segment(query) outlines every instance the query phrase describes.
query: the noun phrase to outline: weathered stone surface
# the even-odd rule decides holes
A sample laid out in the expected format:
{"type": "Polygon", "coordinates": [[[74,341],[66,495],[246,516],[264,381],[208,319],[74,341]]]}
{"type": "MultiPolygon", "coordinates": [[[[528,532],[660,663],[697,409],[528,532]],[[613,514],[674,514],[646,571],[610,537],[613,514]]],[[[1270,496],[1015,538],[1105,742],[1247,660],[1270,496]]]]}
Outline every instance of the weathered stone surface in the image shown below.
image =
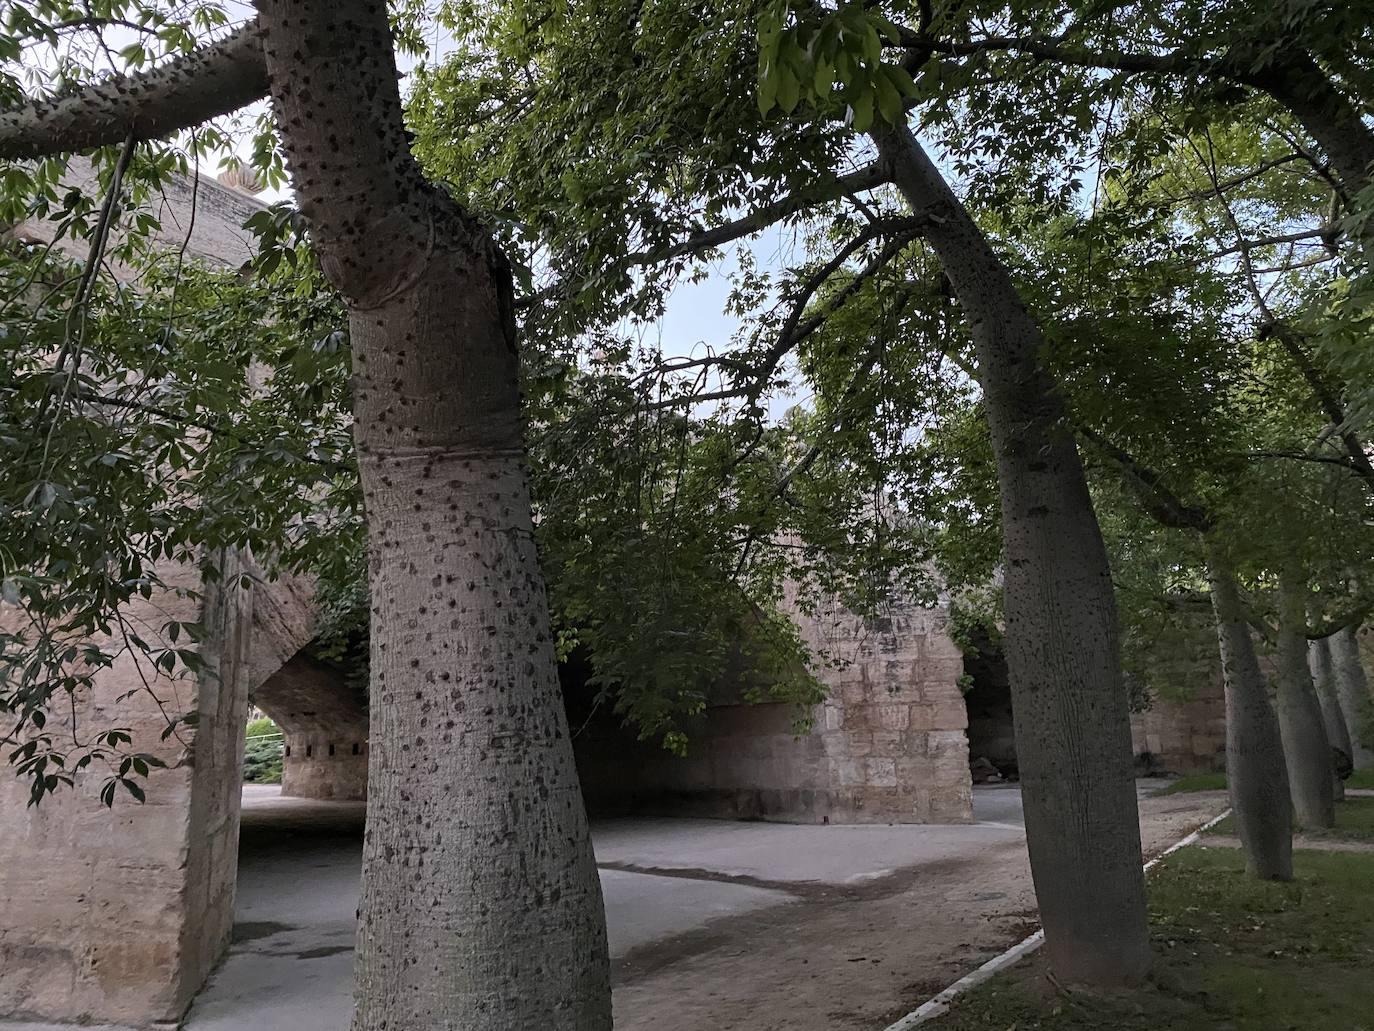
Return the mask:
{"type": "Polygon", "coordinates": [[[1188,774],[1223,771],[1226,765],[1225,699],[1219,673],[1204,663],[1199,665],[1197,677],[1190,678],[1191,697],[1155,697],[1145,711],[1133,713],[1131,719],[1133,746],[1139,764],[1149,772],[1188,774]]]}
{"type": "Polygon", "coordinates": [[[368,718],[364,693],[350,686],[338,671],[298,653],[254,690],[252,700],[283,729],[284,739],[282,794],[297,797],[343,800],[366,799],[368,718]]]}
{"type": "MultiPolygon", "coordinates": [[[[286,585],[275,598],[272,584],[246,589],[202,585],[194,568],[161,569],[169,587],[204,591],[201,602],[170,589],[128,606],[123,616],[145,639],[156,640],[167,620],[202,620],[208,632],[200,650],[209,670],[199,677],[167,678],[129,648],[78,697],[66,729],[82,736],[113,727],[128,727],[134,750],[155,754],[170,765],[149,777],[146,805],[121,797],[111,811],[99,802],[102,774],[92,768],[76,788],[27,808],[27,786],[11,775],[0,776],[0,1017],[141,1026],[178,1019],[228,941],[233,911],[244,722],[249,689],[306,643],[298,628],[301,603],[286,585]],[[199,720],[164,740],[165,713],[195,712],[199,720]]],[[[262,205],[205,177],[198,183],[170,183],[163,200],[161,241],[211,263],[238,265],[252,253],[251,237],[241,223],[262,205]]],[[[12,234],[28,240],[51,240],[52,223],[39,222],[15,227],[12,234]]],[[[73,162],[72,180],[90,183],[89,167],[73,162]]]]}
{"type": "MultiPolygon", "coordinates": [[[[221,265],[238,266],[249,260],[255,252],[255,239],[243,225],[249,217],[266,206],[264,202],[247,193],[219,182],[213,175],[203,174],[197,178],[176,179],[166,183],[160,193],[149,201],[150,210],[161,222],[153,237],[158,245],[179,250],[185,242],[187,259],[213,266],[221,265]],[[192,197],[196,207],[192,218],[192,197]]],[[[86,158],[73,157],[64,183],[97,197],[101,194],[97,178],[86,158]]],[[[29,242],[48,243],[53,239],[58,223],[41,218],[21,223],[10,230],[10,235],[29,242]]],[[[80,260],[85,258],[84,249],[67,240],[59,248],[80,260]]],[[[129,281],[135,273],[127,267],[114,263],[111,267],[116,276],[129,281]]]]}
{"type": "MultiPolygon", "coordinates": [[[[168,591],[131,607],[125,616],[135,625],[159,626],[168,619],[204,620],[208,635],[201,652],[212,668],[198,679],[171,680],[127,650],[76,702],[74,732],[82,736],[114,726],[129,727],[134,749],[160,756],[171,768],[152,773],[145,806],[121,797],[110,811],[97,798],[103,779],[97,772],[36,807],[27,807],[27,786],[12,776],[0,777],[0,897],[4,904],[0,933],[0,1014],[62,1020],[109,1020],[136,1023],[178,1017],[227,941],[231,919],[238,824],[237,790],[246,699],[246,652],[252,608],[247,597],[226,598],[220,590],[207,590],[203,613],[196,602],[168,591]],[[199,713],[198,723],[163,741],[164,709],[199,713]]],[[[163,574],[173,587],[197,587],[195,571],[180,569],[163,574]]]]}
{"type": "Polygon", "coordinates": [[[944,614],[897,599],[883,618],[868,623],[837,605],[815,617],[794,614],[807,642],[842,660],[841,667],[819,671],[830,697],[815,709],[810,731],[798,735],[795,709],[777,704],[715,703],[689,731],[690,755],[678,759],[654,747],[627,740],[612,727],[594,727],[575,740],[584,789],[592,806],[607,811],[643,810],[801,822],[869,823],[963,822],[972,819],[964,702],[957,681],[962,672],[961,654],[948,635],[944,614]]]}

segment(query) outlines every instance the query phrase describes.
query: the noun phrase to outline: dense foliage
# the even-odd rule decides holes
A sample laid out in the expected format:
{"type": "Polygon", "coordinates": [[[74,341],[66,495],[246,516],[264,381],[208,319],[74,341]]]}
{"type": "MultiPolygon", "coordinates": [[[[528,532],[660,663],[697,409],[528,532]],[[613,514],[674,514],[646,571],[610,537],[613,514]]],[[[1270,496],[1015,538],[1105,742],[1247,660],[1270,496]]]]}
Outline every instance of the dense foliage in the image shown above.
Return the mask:
{"type": "MultiPolygon", "coordinates": [[[[744,695],[809,704],[820,696],[809,656],[786,612],[841,601],[874,612],[895,588],[926,599],[951,591],[962,619],[996,627],[1000,552],[996,475],[963,313],[901,201],[875,177],[867,132],[914,116],[1037,316],[1090,471],[1126,621],[1126,661],[1145,694],[1186,690],[1187,672],[1159,659],[1207,647],[1199,532],[1160,508],[1166,495],[1204,520],[1234,554],[1261,618],[1277,562],[1296,552],[1309,572],[1315,620],[1348,617],[1366,595],[1372,474],[1359,466],[1372,415],[1369,187],[1346,179],[1307,114],[1272,83],[1297,53],[1310,54],[1325,86],[1368,119],[1371,91],[1368,4],[821,4],[765,2],[449,3],[397,7],[400,44],[415,57],[408,117],[424,167],[490,221],[515,261],[538,536],[562,651],[588,657],[592,691],[646,735],[681,750],[684,721],[741,668],[744,695]],[[728,275],[725,335],[684,354],[665,351],[654,330],[679,285],[728,275]],[[449,37],[442,54],[425,49],[435,29],[449,37]]],[[[348,343],[341,312],[285,204],[252,219],[260,255],[240,271],[200,268],[155,213],[158,189],[234,153],[273,183],[283,171],[268,121],[252,112],[172,142],[97,153],[98,183],[67,189],[62,162],[5,166],[0,190],[5,219],[42,221],[71,247],[10,243],[0,257],[0,415],[3,600],[25,619],[2,624],[0,702],[14,717],[15,761],[41,794],[97,759],[133,793],[148,763],[116,725],[67,741],[44,730],[50,712],[124,652],[172,676],[196,676],[198,625],[180,620],[139,631],[121,622],[130,600],[169,587],[182,565],[213,581],[229,553],[319,577],[320,653],[365,676],[367,600],[363,526],[348,430],[348,343]]],[[[219,30],[220,8],[119,0],[79,6],[47,0],[5,7],[3,98],[70,88],[107,66],[144,67],[219,30]]]]}

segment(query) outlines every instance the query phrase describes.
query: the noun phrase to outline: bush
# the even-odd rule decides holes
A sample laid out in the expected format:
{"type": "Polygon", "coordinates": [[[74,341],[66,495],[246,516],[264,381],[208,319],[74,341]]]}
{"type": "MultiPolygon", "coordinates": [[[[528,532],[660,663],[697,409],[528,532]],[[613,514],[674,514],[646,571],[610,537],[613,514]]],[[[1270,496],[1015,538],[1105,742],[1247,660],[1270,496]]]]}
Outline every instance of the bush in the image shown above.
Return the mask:
{"type": "Polygon", "coordinates": [[[250,722],[247,727],[243,774],[244,781],[250,783],[279,784],[282,779],[283,740],[280,729],[270,718],[263,717],[250,722]]]}

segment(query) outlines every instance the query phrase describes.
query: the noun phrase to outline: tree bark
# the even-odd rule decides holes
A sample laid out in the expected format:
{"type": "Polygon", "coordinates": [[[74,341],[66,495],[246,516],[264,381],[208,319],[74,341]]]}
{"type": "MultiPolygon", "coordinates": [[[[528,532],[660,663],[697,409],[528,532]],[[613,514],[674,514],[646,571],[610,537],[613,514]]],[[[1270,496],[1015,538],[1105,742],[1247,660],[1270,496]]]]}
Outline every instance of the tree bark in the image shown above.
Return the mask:
{"type": "Polygon", "coordinates": [[[492,239],[465,211],[422,179],[405,139],[386,5],[382,0],[258,0],[275,112],[298,200],[325,272],[349,305],[355,433],[368,527],[371,613],[371,724],[368,808],[356,965],[354,1030],[607,1031],[612,1025],[603,903],[557,678],[544,588],[535,550],[520,420],[510,270],[492,239]]]}
{"type": "Polygon", "coordinates": [[[1208,545],[1208,575],[1223,671],[1226,713],[1228,788],[1249,875],[1264,879],[1289,881],[1292,877],[1292,814],[1284,752],[1278,721],[1268,693],[1234,575],[1219,548],[1208,545]]]}
{"type": "Polygon", "coordinates": [[[1374,136],[1359,110],[1334,84],[1315,59],[1303,50],[1284,46],[1268,56],[1268,63],[1258,72],[1247,71],[1244,55],[1234,55],[1227,63],[1238,80],[1263,90],[1289,111],[1325,151],[1332,169],[1345,188],[1348,199],[1370,186],[1374,156],[1374,136]]]}
{"type": "Polygon", "coordinates": [[[1112,987],[1141,981],[1150,967],[1136,795],[1132,773],[1128,705],[1120,670],[1116,611],[1107,557],[1060,395],[1040,362],[1041,333],[1022,303],[1004,265],[909,130],[904,127],[873,133],[880,153],[916,217],[927,222],[926,237],[935,250],[963,308],[977,349],[979,372],[998,466],[1004,538],[1004,612],[1030,858],[1051,969],[1064,982],[1112,987]]]}
{"type": "Polygon", "coordinates": [[[1279,629],[1277,647],[1277,708],[1293,805],[1298,825],[1304,828],[1328,828],[1334,825],[1333,766],[1332,752],[1307,660],[1306,623],[1307,585],[1299,567],[1291,561],[1281,570],[1278,589],[1279,629]]]}
{"type": "Polygon", "coordinates": [[[1347,627],[1328,639],[1331,654],[1336,692],[1351,735],[1352,758],[1358,769],[1374,769],[1374,702],[1361,658],[1356,628],[1347,627]]]}
{"type": "Polygon", "coordinates": [[[28,159],[59,153],[69,153],[122,142],[131,136],[138,142],[157,139],[243,107],[267,95],[267,73],[256,23],[250,22],[216,43],[175,58],[148,71],[104,79],[67,94],[0,111],[0,159],[28,159]]]}
{"type": "MultiPolygon", "coordinates": [[[[1349,728],[1340,704],[1336,688],[1332,658],[1328,638],[1320,638],[1308,642],[1308,665],[1317,695],[1328,740],[1333,747],[1340,750],[1353,759],[1354,754],[1349,728]]],[[[1338,801],[1345,800],[1344,784],[1333,763],[1333,800],[1338,801]]]]}

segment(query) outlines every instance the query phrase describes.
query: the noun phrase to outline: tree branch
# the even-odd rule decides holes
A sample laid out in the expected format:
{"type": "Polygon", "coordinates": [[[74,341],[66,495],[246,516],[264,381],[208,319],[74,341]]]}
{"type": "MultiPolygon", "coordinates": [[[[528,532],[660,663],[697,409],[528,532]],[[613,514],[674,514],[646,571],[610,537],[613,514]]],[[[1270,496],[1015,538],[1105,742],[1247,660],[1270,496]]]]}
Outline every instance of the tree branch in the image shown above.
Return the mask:
{"type": "Polygon", "coordinates": [[[1205,533],[1210,529],[1211,519],[1204,509],[1186,504],[1165,485],[1161,476],[1141,463],[1132,455],[1089,427],[1079,425],[1077,430],[1119,465],[1152,518],[1162,525],[1173,528],[1190,529],[1205,533]]]}
{"type": "Polygon", "coordinates": [[[256,22],[248,22],[220,41],[147,71],[91,83],[70,94],[37,100],[0,112],[0,158],[27,159],[86,150],[123,141],[132,136],[136,142],[158,139],[241,108],[266,95],[268,85],[266,68],[256,22]]]}
{"type": "Polygon", "coordinates": [[[1270,335],[1278,339],[1301,372],[1325,414],[1337,428],[1337,432],[1350,458],[1350,467],[1374,488],[1374,467],[1358,434],[1347,426],[1347,414],[1343,404],[1330,387],[1303,345],[1297,331],[1282,319],[1272,319],[1261,328],[1261,336],[1270,335]]]}
{"type": "MultiPolygon", "coordinates": [[[[793,295],[789,312],[775,340],[752,370],[752,382],[702,394],[685,395],[649,404],[644,410],[652,411],[709,401],[744,397],[754,404],[785,356],[801,342],[823,325],[827,319],[850,300],[856,292],[919,234],[927,223],[922,219],[908,217],[872,223],[804,281],[793,295]],[[883,247],[815,312],[803,319],[805,311],[817,291],[859,249],[876,238],[886,235],[891,237],[883,247]]],[[[751,371],[744,358],[734,362],[743,372],[751,371]]]]}
{"type": "Polygon", "coordinates": [[[849,194],[869,191],[888,182],[890,177],[882,162],[874,162],[855,171],[835,178],[818,189],[790,194],[739,219],[698,233],[674,245],[656,252],[642,252],[629,258],[633,264],[640,265],[698,253],[729,243],[761,230],[787,217],[822,203],[838,199],[849,194]]]}
{"type": "MultiPolygon", "coordinates": [[[[693,256],[761,231],[787,217],[848,195],[870,190],[889,182],[889,173],[881,162],[874,162],[852,172],[836,177],[819,187],[792,193],[733,221],[708,229],[702,230],[672,245],[652,251],[640,251],[625,256],[617,265],[623,269],[652,265],[678,257],[693,256]]],[[[581,287],[585,280],[572,283],[559,282],[516,302],[516,307],[522,310],[561,296],[567,296],[581,287]]]]}
{"type": "Polygon", "coordinates": [[[1205,255],[1200,261],[1211,261],[1223,257],[1265,247],[1314,241],[1329,249],[1340,233],[1342,227],[1338,224],[1321,225],[1312,229],[1248,239],[1242,238],[1234,245],[1205,255]]]}

